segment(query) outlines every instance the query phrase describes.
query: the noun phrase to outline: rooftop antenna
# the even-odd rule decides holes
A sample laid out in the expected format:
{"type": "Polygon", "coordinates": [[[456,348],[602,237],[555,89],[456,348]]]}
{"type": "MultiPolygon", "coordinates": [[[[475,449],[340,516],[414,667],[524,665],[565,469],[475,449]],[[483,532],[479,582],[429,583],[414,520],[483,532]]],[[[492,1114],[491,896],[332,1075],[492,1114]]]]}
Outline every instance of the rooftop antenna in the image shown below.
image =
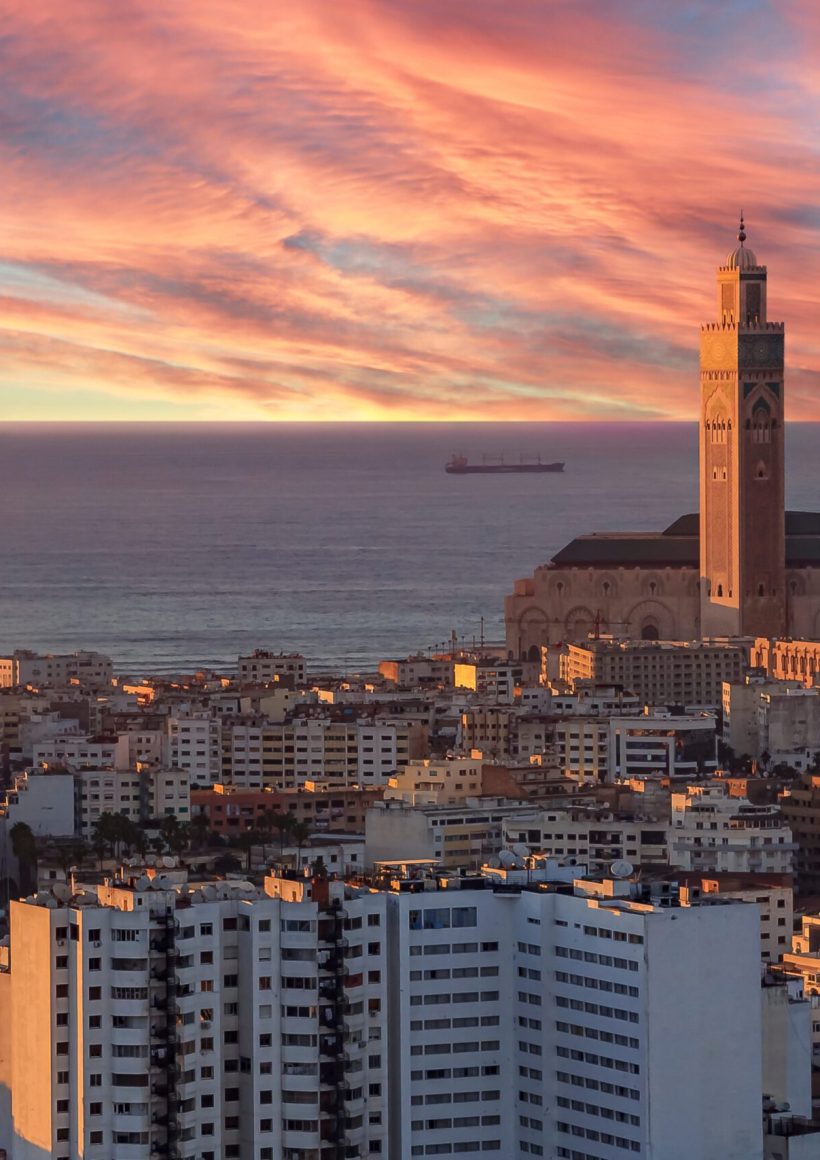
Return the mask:
{"type": "Polygon", "coordinates": [[[482,650],[484,648],[485,640],[485,632],[484,619],[483,614],[480,619],[480,642],[482,650]]]}

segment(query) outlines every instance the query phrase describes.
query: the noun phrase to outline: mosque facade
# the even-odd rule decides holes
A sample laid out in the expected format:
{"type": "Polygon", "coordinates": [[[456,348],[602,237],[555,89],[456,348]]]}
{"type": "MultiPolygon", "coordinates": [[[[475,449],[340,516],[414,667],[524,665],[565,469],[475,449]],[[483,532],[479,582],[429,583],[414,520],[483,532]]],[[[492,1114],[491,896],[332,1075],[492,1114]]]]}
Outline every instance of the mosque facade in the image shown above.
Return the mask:
{"type": "Polygon", "coordinates": [[[658,533],[593,533],[575,538],[529,578],[519,580],[505,602],[507,649],[511,656],[536,658],[542,646],[581,641],[603,632],[621,639],[693,640],[708,636],[820,637],[820,513],[785,511],[784,410],[784,324],[767,320],[767,270],[748,247],[742,217],[737,246],[717,270],[717,319],[701,327],[700,472],[700,513],[683,515],[658,533]]]}

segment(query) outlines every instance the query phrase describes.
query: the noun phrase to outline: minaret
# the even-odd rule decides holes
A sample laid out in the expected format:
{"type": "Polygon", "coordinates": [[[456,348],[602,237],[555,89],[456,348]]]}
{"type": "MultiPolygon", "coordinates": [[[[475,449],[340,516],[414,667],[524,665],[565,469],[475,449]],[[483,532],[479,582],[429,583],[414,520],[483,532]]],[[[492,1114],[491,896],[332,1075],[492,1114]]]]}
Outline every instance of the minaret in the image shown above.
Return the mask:
{"type": "Polygon", "coordinates": [[[701,329],[700,506],[701,634],[781,636],[786,634],[784,471],[784,324],[767,321],[767,271],[744,244],[746,237],[742,213],[737,245],[717,272],[717,322],[705,324],[701,329]]]}

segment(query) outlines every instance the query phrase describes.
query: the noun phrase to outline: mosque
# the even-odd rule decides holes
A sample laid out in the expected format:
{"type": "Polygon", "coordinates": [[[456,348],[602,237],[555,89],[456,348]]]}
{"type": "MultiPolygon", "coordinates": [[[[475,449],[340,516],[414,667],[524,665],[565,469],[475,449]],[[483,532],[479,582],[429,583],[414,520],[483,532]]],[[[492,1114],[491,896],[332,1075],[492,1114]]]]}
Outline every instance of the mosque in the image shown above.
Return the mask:
{"type": "Polygon", "coordinates": [[[820,513],[785,511],[784,462],[784,324],[767,320],[767,270],[747,246],[742,216],[737,246],[717,270],[717,320],[701,326],[700,369],[700,512],[681,516],[660,533],[595,533],[576,537],[529,578],[518,580],[504,603],[508,654],[535,659],[542,645],[581,641],[600,632],[624,639],[690,640],[713,636],[820,637],[820,513]]]}

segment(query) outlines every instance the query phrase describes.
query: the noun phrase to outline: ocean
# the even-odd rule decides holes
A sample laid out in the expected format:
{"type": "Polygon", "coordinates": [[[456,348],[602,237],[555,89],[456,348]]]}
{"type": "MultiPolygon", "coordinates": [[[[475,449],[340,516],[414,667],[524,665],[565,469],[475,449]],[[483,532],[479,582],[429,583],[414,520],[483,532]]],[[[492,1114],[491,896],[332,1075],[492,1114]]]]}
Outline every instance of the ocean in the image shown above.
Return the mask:
{"type": "MultiPolygon", "coordinates": [[[[304,652],[313,668],[349,672],[371,668],[379,658],[435,648],[455,634],[462,640],[485,639],[503,639],[503,599],[516,578],[527,576],[574,535],[597,530],[658,530],[697,505],[697,429],[695,424],[337,424],[333,425],[162,424],[0,425],[0,656],[17,647],[58,652],[90,647],[111,654],[118,671],[136,675],[234,667],[237,655],[257,647],[304,652]],[[448,477],[443,466],[452,453],[566,460],[564,474],[448,477]]],[[[788,425],[788,506],[820,510],[820,484],[816,470],[817,424],[788,425]]]]}

